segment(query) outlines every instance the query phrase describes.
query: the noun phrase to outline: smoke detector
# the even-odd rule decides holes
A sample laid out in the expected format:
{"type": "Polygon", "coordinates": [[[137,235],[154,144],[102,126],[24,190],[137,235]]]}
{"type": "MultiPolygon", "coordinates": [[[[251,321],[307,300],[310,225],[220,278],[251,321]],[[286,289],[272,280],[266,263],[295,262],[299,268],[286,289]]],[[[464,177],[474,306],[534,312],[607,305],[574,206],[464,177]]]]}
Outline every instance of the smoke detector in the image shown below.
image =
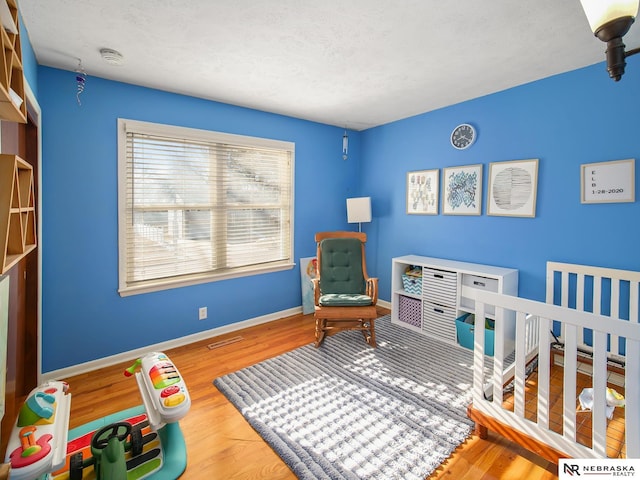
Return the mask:
{"type": "Polygon", "coordinates": [[[118,66],[124,64],[124,58],[122,54],[115,50],[108,48],[101,48],[100,51],[101,57],[109,64],[118,66]]]}

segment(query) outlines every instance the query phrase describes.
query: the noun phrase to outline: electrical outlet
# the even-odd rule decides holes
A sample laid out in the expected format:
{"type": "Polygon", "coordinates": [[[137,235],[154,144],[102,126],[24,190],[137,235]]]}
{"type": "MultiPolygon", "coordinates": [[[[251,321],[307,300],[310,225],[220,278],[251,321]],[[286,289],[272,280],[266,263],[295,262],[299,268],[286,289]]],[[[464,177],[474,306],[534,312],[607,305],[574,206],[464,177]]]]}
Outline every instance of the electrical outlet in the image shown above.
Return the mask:
{"type": "Polygon", "coordinates": [[[207,318],[207,307],[200,307],[199,310],[199,320],[203,320],[207,318]]]}

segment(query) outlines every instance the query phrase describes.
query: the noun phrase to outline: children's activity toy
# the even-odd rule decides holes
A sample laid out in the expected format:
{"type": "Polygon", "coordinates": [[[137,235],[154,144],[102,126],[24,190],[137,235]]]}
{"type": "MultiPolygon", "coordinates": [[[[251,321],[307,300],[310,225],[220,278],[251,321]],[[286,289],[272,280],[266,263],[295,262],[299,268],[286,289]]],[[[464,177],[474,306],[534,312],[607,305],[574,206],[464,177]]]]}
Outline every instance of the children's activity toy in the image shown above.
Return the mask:
{"type": "Polygon", "coordinates": [[[31,392],[20,411],[7,450],[6,461],[11,463],[10,478],[20,480],[46,479],[65,480],[134,480],[146,478],[157,480],[177,479],[186,469],[186,446],[178,422],[190,409],[191,401],[185,384],[177,369],[164,353],[152,352],[139,359],[124,372],[126,376],[135,376],[143,401],[142,405],[110,415],[68,431],[71,396],[68,392],[68,385],[63,382],[48,382],[31,392]]]}
{"type": "Polygon", "coordinates": [[[63,466],[65,462],[71,396],[68,392],[68,385],[64,382],[55,381],[46,383],[31,391],[20,410],[7,446],[5,461],[11,464],[10,476],[11,480],[31,480],[36,479],[63,466]]]}

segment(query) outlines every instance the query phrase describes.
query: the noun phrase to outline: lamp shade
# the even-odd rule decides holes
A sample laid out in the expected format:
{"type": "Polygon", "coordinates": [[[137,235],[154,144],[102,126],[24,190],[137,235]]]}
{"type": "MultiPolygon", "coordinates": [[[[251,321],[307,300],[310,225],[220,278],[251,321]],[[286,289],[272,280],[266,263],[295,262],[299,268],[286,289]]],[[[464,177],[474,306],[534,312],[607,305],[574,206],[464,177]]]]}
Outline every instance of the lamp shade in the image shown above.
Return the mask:
{"type": "Polygon", "coordinates": [[[639,0],[581,0],[581,3],[593,32],[595,33],[605,24],[613,20],[625,17],[631,17],[635,19],[638,11],[639,0]]]}
{"type": "Polygon", "coordinates": [[[362,223],[371,222],[371,201],[370,197],[360,197],[356,198],[347,198],[347,219],[348,223],[362,223]]]}

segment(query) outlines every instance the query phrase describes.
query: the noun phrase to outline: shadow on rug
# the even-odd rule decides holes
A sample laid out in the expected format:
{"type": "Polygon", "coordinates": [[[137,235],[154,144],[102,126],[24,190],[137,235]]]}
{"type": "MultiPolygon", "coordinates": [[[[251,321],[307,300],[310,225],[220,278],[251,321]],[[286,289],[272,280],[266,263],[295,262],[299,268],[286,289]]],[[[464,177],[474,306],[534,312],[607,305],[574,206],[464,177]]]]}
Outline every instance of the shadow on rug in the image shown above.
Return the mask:
{"type": "Polygon", "coordinates": [[[436,469],[471,433],[474,423],[466,417],[466,408],[471,400],[473,355],[471,351],[434,340],[393,324],[388,315],[375,321],[378,346],[375,350],[365,344],[360,332],[344,332],[326,339],[322,347],[316,349],[312,344],[217,379],[213,383],[231,402],[300,479],[423,479],[436,469]]]}

